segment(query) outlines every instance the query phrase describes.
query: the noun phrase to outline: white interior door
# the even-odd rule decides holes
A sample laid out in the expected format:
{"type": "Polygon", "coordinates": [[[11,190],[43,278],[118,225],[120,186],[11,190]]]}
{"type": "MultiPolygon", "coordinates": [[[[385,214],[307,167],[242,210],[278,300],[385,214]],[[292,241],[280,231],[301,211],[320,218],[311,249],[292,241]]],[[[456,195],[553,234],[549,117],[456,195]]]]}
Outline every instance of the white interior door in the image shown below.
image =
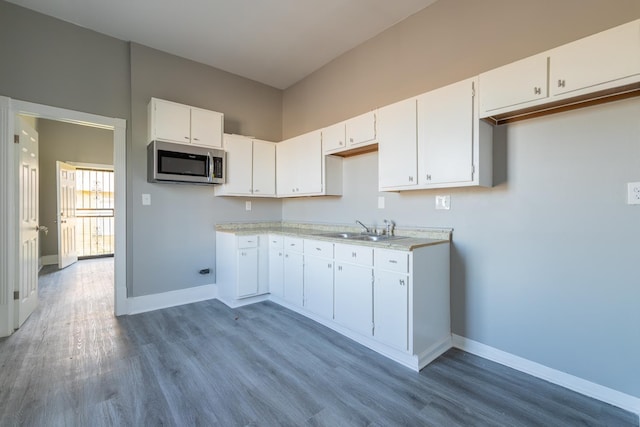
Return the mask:
{"type": "Polygon", "coordinates": [[[23,118],[19,117],[16,120],[16,129],[19,141],[17,156],[19,181],[18,200],[20,249],[18,254],[19,264],[17,287],[14,298],[16,302],[15,315],[15,328],[19,328],[35,309],[38,303],[38,267],[39,245],[39,211],[38,202],[39,198],[38,141],[38,134],[23,118]]]}
{"type": "Polygon", "coordinates": [[[76,246],[76,167],[63,162],[56,161],[57,177],[57,220],[58,242],[58,267],[62,269],[78,261],[76,246]]]}

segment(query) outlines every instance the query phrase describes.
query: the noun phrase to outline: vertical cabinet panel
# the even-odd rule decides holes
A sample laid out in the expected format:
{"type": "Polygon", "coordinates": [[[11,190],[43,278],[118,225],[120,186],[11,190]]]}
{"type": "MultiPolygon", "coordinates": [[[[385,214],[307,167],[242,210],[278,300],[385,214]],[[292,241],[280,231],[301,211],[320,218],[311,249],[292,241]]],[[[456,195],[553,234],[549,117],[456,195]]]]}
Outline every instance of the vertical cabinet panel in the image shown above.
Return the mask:
{"type": "Polygon", "coordinates": [[[224,149],[226,153],[226,183],[215,189],[217,194],[234,195],[252,195],[252,142],[250,138],[238,135],[234,135],[224,134],[224,149]]]}
{"type": "Polygon", "coordinates": [[[310,311],[327,319],[333,319],[333,260],[319,257],[309,256],[305,254],[304,259],[304,307],[310,311]]]}
{"type": "Polygon", "coordinates": [[[379,189],[383,190],[417,186],[417,136],[416,99],[412,98],[379,109],[378,113],[379,171],[379,189]]]}
{"type": "Polygon", "coordinates": [[[354,331],[367,336],[372,336],[373,308],[373,271],[372,267],[362,266],[341,262],[337,262],[335,268],[335,321],[340,324],[354,331]]]}
{"type": "Polygon", "coordinates": [[[253,194],[257,196],[276,196],[276,191],[275,171],[276,163],[275,144],[270,142],[253,139],[253,194]]]}
{"type": "Polygon", "coordinates": [[[287,251],[285,249],[284,268],[284,299],[288,302],[297,306],[302,307],[303,305],[303,253],[287,251]]]}
{"type": "Polygon", "coordinates": [[[374,299],[374,337],[379,341],[394,348],[404,351],[408,350],[408,276],[405,274],[387,271],[376,270],[375,274],[374,299]]]}
{"type": "Polygon", "coordinates": [[[237,297],[241,298],[258,294],[259,279],[258,281],[258,247],[252,248],[242,248],[238,250],[237,297]]]}
{"type": "Polygon", "coordinates": [[[469,79],[424,94],[418,97],[417,105],[418,113],[418,167],[419,175],[418,180],[420,185],[469,182],[473,180],[473,156],[474,134],[474,87],[475,79],[469,79]]]}

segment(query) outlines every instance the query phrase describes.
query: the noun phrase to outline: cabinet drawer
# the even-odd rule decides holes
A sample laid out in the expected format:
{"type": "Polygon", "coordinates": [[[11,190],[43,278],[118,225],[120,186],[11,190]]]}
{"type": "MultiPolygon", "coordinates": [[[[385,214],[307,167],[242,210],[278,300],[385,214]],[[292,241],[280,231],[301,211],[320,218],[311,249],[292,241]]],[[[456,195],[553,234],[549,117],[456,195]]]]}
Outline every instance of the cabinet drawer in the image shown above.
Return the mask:
{"type": "Polygon", "coordinates": [[[304,254],[314,256],[326,258],[333,258],[333,251],[334,247],[333,243],[329,242],[320,241],[314,240],[308,240],[304,239],[304,254]]]}
{"type": "Polygon", "coordinates": [[[269,248],[272,249],[279,250],[283,249],[284,245],[284,237],[279,235],[269,235],[269,248]]]}
{"type": "Polygon", "coordinates": [[[238,236],[238,248],[248,248],[257,247],[258,245],[258,236],[256,235],[252,235],[248,236],[238,236]]]}
{"type": "Polygon", "coordinates": [[[351,263],[366,266],[373,266],[373,248],[364,246],[341,244],[335,244],[335,259],[339,261],[351,263]]]}
{"type": "Polygon", "coordinates": [[[302,252],[303,250],[303,239],[301,238],[292,237],[288,236],[284,236],[284,250],[289,251],[289,250],[298,252],[302,252]]]}
{"type": "Polygon", "coordinates": [[[395,272],[404,273],[408,273],[409,259],[409,254],[408,252],[380,249],[375,249],[374,255],[375,265],[375,269],[382,269],[395,272]]]}

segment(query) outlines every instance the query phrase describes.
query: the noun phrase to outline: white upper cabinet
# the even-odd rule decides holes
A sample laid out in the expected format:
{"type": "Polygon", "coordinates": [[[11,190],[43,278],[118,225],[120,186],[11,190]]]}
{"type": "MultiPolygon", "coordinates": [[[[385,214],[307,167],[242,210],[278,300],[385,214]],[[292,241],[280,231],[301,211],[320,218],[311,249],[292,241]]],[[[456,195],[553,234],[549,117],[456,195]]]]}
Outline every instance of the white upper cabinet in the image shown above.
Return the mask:
{"type": "Polygon", "coordinates": [[[315,196],[324,195],[342,195],[342,158],[322,155],[321,131],[314,131],[278,143],[276,147],[276,173],[277,193],[279,197],[315,196]]]}
{"type": "Polygon", "coordinates": [[[276,193],[275,171],[276,167],[276,145],[271,142],[254,139],[253,144],[253,195],[264,197],[275,197],[276,193]]]}
{"type": "Polygon", "coordinates": [[[358,147],[376,143],[376,113],[372,111],[353,118],[346,121],[346,139],[348,147],[358,147]]]}
{"type": "Polygon", "coordinates": [[[227,175],[225,184],[215,187],[215,195],[220,196],[243,196],[266,197],[275,197],[275,143],[263,141],[240,135],[224,134],[224,149],[226,153],[226,167],[227,175]]]}
{"type": "Polygon", "coordinates": [[[477,98],[475,94],[476,78],[472,78],[425,93],[417,98],[418,124],[418,188],[433,188],[478,185],[491,186],[492,178],[492,129],[490,125],[479,121],[477,98]]]}
{"type": "Polygon", "coordinates": [[[221,148],[221,136],[223,133],[223,114],[217,112],[191,107],[191,143],[195,145],[218,148],[221,148]]]}
{"type": "Polygon", "coordinates": [[[335,154],[353,152],[361,152],[362,148],[376,143],[376,112],[372,111],[322,129],[323,152],[326,154],[335,154]]]}
{"type": "Polygon", "coordinates": [[[416,98],[411,98],[380,108],[378,112],[377,124],[379,157],[379,187],[380,191],[408,189],[417,185],[417,137],[416,98]]]}
{"type": "Polygon", "coordinates": [[[225,134],[223,147],[226,153],[226,180],[225,184],[215,187],[215,195],[240,195],[242,196],[252,195],[252,140],[246,136],[225,134]]]}
{"type": "Polygon", "coordinates": [[[522,108],[534,102],[548,97],[547,77],[548,63],[548,57],[546,53],[527,58],[481,74],[479,78],[479,89],[480,117],[486,117],[516,108],[522,108]]]}
{"type": "Polygon", "coordinates": [[[594,91],[612,88],[628,83],[637,82],[640,76],[640,19],[630,23],[619,26],[573,42],[550,51],[550,88],[551,96],[555,98],[566,95],[575,96],[594,91]]]}
{"type": "Polygon", "coordinates": [[[578,108],[581,102],[597,99],[601,103],[613,95],[627,92],[632,89],[637,89],[640,81],[640,20],[636,20],[527,58],[481,74],[479,80],[480,102],[480,118],[490,117],[497,123],[503,123],[511,119],[524,118],[531,114],[550,113],[563,108],[578,108]]]}
{"type": "Polygon", "coordinates": [[[327,127],[322,130],[322,137],[323,153],[329,153],[344,149],[346,147],[345,130],[345,123],[343,122],[327,127]]]}
{"type": "Polygon", "coordinates": [[[148,107],[148,141],[159,140],[217,148],[222,148],[223,121],[224,117],[222,113],[206,110],[155,98],[151,98],[148,107]]]}

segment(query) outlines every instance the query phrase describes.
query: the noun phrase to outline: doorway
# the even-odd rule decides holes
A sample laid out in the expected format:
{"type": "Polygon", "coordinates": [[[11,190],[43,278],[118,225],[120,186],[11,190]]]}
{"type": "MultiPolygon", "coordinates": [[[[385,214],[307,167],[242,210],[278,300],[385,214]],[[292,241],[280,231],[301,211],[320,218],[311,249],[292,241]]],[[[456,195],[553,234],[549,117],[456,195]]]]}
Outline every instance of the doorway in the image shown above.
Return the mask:
{"type": "Polygon", "coordinates": [[[115,315],[127,314],[126,259],[126,120],[118,119],[10,99],[6,97],[0,97],[0,312],[0,336],[10,335],[14,328],[14,304],[13,300],[14,284],[20,273],[17,257],[17,230],[18,218],[15,210],[17,189],[15,165],[14,128],[15,116],[21,115],[111,130],[113,134],[113,157],[115,196],[114,205],[114,309],[115,315]]]}

